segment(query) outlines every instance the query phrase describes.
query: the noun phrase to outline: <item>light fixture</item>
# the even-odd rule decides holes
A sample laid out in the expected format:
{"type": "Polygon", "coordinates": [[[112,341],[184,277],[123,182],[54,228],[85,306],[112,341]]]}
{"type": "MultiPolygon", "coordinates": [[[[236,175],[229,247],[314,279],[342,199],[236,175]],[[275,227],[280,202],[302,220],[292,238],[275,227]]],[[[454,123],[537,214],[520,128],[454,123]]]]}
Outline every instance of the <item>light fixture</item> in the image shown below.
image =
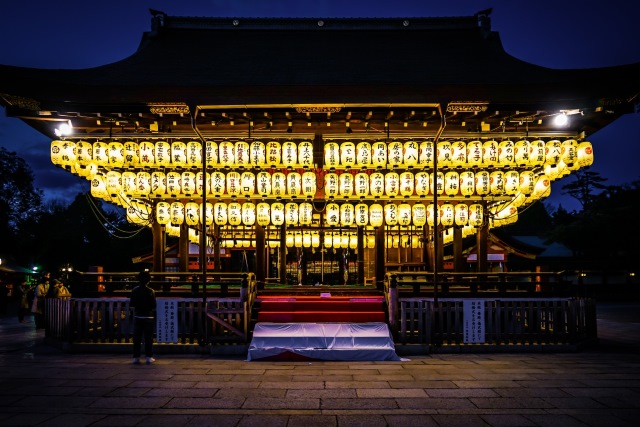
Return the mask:
{"type": "Polygon", "coordinates": [[[557,126],[566,126],[568,122],[568,118],[566,114],[564,112],[557,115],[554,120],[554,124],[557,126]]]}
{"type": "Polygon", "coordinates": [[[348,120],[346,123],[346,133],[351,133],[353,132],[350,126],[350,122],[348,120]]]}
{"type": "Polygon", "coordinates": [[[292,122],[288,122],[288,126],[286,132],[288,133],[292,133],[292,122]]]}
{"type": "Polygon", "coordinates": [[[66,136],[70,135],[73,131],[73,127],[70,119],[66,123],[62,123],[59,127],[54,130],[55,135],[59,137],[62,136],[66,136]]]}

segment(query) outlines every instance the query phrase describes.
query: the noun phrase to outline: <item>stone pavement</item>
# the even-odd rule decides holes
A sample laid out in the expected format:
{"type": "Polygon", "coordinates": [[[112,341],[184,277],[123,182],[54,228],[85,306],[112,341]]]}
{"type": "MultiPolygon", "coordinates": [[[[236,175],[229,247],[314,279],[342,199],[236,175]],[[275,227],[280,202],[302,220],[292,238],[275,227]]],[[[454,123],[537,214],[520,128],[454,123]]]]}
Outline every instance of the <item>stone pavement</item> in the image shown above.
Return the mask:
{"type": "Polygon", "coordinates": [[[122,354],[67,354],[43,344],[43,332],[34,332],[33,323],[19,324],[14,317],[0,319],[0,426],[261,426],[340,426],[465,426],[640,426],[640,303],[598,305],[599,346],[573,353],[451,354],[410,356],[409,362],[246,362],[242,356],[160,355],[154,365],[132,365],[130,356],[122,354]]]}

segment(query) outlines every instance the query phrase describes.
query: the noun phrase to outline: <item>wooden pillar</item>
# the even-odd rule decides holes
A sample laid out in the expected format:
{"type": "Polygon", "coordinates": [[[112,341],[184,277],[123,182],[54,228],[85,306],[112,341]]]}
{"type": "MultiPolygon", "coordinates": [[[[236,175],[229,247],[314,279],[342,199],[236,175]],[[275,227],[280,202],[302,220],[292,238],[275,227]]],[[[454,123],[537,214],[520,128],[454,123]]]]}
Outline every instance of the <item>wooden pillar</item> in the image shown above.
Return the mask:
{"type": "Polygon", "coordinates": [[[429,225],[425,225],[423,228],[423,243],[422,252],[423,262],[426,271],[433,271],[432,243],[430,237],[430,229],[431,229],[429,225]]]}
{"type": "Polygon", "coordinates": [[[189,229],[187,224],[185,223],[180,225],[179,246],[178,250],[179,254],[179,272],[188,272],[189,260],[189,229]]]}
{"type": "Polygon", "coordinates": [[[384,289],[383,283],[386,271],[385,260],[385,227],[380,225],[375,231],[375,280],[376,286],[379,291],[384,289]]]}
{"type": "Polygon", "coordinates": [[[258,289],[264,289],[266,273],[265,231],[263,227],[259,225],[255,225],[256,239],[256,264],[255,268],[256,280],[258,285],[258,289]]]}
{"type": "MultiPolygon", "coordinates": [[[[214,224],[214,237],[213,242],[214,264],[214,272],[221,272],[220,244],[220,228],[218,224],[214,224]]],[[[205,240],[206,243],[206,237],[205,240]]],[[[205,261],[206,263],[206,258],[205,261]]]]}
{"type": "Polygon", "coordinates": [[[477,272],[487,272],[488,268],[487,256],[488,240],[488,222],[480,227],[476,235],[477,243],[476,245],[477,249],[477,272]]]}
{"type": "Polygon", "coordinates": [[[462,228],[458,226],[454,226],[453,241],[454,270],[456,272],[462,272],[464,269],[464,259],[462,253],[462,228]]]}
{"type": "Polygon", "coordinates": [[[364,253],[365,255],[364,246],[364,227],[359,226],[357,229],[357,283],[364,285],[365,281],[365,266],[364,253]]]}
{"type": "Polygon", "coordinates": [[[152,225],[153,251],[153,265],[152,270],[155,272],[164,272],[165,256],[165,245],[164,230],[162,226],[155,220],[152,225]]]}
{"type": "Polygon", "coordinates": [[[286,241],[286,226],[284,223],[280,228],[280,246],[279,248],[280,252],[279,263],[280,261],[279,272],[280,284],[287,284],[286,270],[287,264],[286,256],[287,252],[286,241]]]}
{"type": "Polygon", "coordinates": [[[436,239],[437,247],[434,248],[435,252],[435,258],[434,263],[435,261],[434,271],[436,271],[436,267],[438,272],[442,271],[443,264],[444,246],[442,231],[442,226],[435,226],[434,232],[438,233],[438,239],[436,239]]]}

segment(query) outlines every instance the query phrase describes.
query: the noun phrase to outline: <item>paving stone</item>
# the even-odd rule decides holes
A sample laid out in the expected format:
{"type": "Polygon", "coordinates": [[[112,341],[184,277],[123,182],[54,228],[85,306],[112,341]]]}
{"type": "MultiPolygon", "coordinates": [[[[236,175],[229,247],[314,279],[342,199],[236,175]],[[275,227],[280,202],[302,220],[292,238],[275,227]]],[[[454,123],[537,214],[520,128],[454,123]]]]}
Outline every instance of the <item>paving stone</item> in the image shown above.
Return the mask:
{"type": "Polygon", "coordinates": [[[481,415],[480,417],[486,422],[493,427],[524,427],[537,426],[534,422],[521,415],[504,415],[497,414],[493,415],[481,415]]]}

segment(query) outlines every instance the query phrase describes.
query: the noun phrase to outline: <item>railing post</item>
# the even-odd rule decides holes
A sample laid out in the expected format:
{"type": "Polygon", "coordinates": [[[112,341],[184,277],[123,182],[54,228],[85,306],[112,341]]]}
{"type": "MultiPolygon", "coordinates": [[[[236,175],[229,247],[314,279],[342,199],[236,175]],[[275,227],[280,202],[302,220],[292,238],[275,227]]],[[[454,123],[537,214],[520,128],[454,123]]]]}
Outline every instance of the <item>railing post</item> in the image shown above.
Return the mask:
{"type": "Polygon", "coordinates": [[[391,276],[388,292],[389,292],[388,301],[388,307],[389,323],[391,328],[394,333],[394,335],[397,330],[397,317],[398,303],[397,282],[397,278],[395,274],[391,276]]]}
{"type": "Polygon", "coordinates": [[[247,276],[248,276],[245,272],[242,276],[241,286],[240,293],[240,298],[241,302],[246,302],[248,299],[248,280],[247,276]]]}

